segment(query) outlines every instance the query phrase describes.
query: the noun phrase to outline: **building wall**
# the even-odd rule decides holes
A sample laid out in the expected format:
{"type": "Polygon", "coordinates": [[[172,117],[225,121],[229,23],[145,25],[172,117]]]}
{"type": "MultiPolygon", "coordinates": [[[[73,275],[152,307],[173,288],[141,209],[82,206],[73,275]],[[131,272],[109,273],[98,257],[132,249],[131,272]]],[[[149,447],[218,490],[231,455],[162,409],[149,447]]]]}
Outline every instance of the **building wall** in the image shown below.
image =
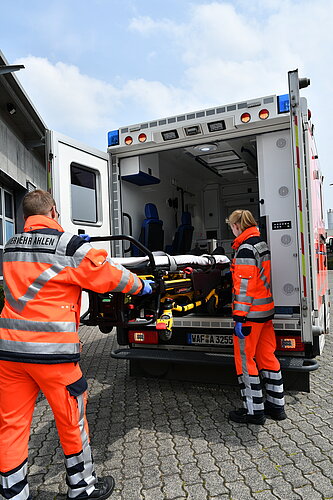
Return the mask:
{"type": "Polygon", "coordinates": [[[0,116],[0,169],[12,179],[25,189],[27,185],[28,180],[38,188],[46,189],[47,184],[45,163],[36,158],[33,153],[26,148],[19,138],[17,138],[0,116]]]}

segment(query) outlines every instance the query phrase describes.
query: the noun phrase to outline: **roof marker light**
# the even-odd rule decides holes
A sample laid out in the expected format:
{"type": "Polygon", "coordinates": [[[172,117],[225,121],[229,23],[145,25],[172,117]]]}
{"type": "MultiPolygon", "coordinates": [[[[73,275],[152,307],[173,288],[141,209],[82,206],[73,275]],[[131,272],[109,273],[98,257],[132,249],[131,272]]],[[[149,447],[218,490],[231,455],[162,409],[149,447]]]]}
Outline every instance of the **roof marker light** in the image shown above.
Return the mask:
{"type": "Polygon", "coordinates": [[[267,109],[263,109],[259,111],[259,118],[263,120],[267,119],[269,116],[269,111],[267,109]]]}
{"type": "Polygon", "coordinates": [[[144,143],[147,139],[147,137],[145,133],[140,133],[142,134],[139,134],[138,138],[139,142],[144,143]]]}
{"type": "Polygon", "coordinates": [[[119,145],[119,130],[108,131],[108,146],[112,146],[119,145]]]}
{"type": "Polygon", "coordinates": [[[125,140],[124,141],[126,145],[131,145],[133,142],[133,138],[130,136],[126,136],[125,140]]]}
{"type": "Polygon", "coordinates": [[[242,117],[240,118],[243,123],[248,123],[251,119],[251,115],[248,113],[244,113],[240,116],[242,117]]]}

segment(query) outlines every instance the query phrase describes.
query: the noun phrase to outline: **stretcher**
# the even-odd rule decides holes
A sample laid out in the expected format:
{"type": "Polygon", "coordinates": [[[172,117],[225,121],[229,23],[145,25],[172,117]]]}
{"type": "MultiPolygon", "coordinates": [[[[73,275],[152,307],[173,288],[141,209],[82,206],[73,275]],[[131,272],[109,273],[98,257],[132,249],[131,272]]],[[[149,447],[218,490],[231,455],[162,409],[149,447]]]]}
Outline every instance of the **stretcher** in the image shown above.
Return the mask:
{"type": "Polygon", "coordinates": [[[152,326],[158,330],[160,339],[169,340],[172,335],[173,315],[181,316],[196,312],[212,315],[223,314],[223,310],[231,303],[231,296],[230,260],[224,255],[185,255],[171,256],[161,252],[151,252],[132,237],[124,235],[119,236],[99,237],[90,238],[92,242],[97,241],[122,239],[132,241],[145,255],[141,257],[134,257],[112,258],[113,262],[121,265],[133,272],[143,279],[150,279],[154,281],[152,294],[142,296],[111,292],[100,294],[89,291],[89,309],[81,319],[83,324],[97,326],[102,332],[107,333],[111,331],[113,327],[130,328],[152,326]]]}

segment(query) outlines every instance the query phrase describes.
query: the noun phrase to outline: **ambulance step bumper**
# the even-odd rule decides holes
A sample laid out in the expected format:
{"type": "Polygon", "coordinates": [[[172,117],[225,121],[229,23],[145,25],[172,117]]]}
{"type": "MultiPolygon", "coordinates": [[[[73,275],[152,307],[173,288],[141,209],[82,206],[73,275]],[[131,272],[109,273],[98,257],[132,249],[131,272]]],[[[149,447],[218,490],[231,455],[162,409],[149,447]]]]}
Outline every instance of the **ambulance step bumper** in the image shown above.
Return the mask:
{"type": "MultiPolygon", "coordinates": [[[[151,360],[163,362],[205,364],[209,365],[216,364],[214,365],[234,366],[234,359],[232,355],[207,352],[183,351],[158,349],[124,348],[120,348],[111,352],[111,358],[130,360],[151,360]]],[[[285,357],[279,359],[281,365],[281,369],[286,371],[307,372],[316,370],[319,366],[318,362],[314,359],[294,358],[285,357]]]]}

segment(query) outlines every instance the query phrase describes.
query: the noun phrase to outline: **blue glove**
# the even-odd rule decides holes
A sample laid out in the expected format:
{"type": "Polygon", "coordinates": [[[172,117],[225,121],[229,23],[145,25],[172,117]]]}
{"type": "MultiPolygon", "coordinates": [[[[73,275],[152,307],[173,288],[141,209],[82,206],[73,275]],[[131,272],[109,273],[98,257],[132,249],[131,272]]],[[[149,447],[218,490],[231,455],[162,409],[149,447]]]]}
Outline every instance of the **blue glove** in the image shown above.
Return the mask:
{"type": "Polygon", "coordinates": [[[79,236],[86,241],[89,242],[91,238],[88,234],[80,234],[79,236]]]}
{"type": "Polygon", "coordinates": [[[155,283],[154,282],[153,280],[145,280],[141,279],[143,286],[141,290],[137,295],[142,295],[151,294],[152,292],[152,288],[151,284],[155,283]]]}
{"type": "Polygon", "coordinates": [[[242,322],[235,322],[234,331],[236,336],[240,339],[244,339],[245,337],[242,332],[242,322]]]}

